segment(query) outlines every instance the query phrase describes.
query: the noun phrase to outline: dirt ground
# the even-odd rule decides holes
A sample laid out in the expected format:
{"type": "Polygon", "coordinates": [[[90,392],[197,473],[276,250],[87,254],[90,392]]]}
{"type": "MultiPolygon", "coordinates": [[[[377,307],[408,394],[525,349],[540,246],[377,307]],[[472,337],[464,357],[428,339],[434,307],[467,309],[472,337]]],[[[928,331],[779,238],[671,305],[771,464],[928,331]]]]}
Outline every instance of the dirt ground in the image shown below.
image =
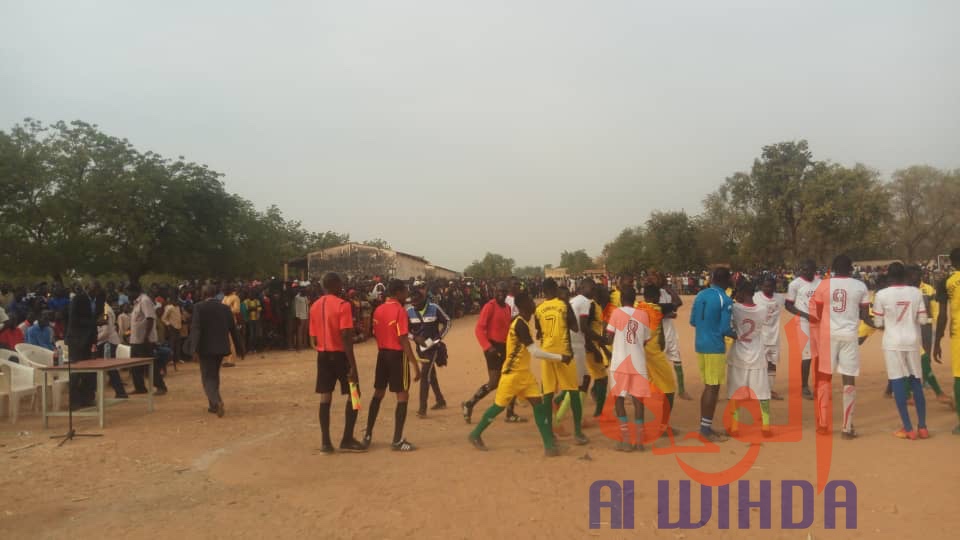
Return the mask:
{"type": "MultiPolygon", "coordinates": [[[[227,414],[222,420],[207,413],[197,366],[189,362],[168,375],[169,395],[157,399],[157,412],[147,415],[141,398],[109,408],[103,431],[92,418],[77,421],[80,432],[105,434],[102,438],[78,439],[59,448],[48,437],[66,430],[66,419],[51,419],[51,429],[43,430],[38,413],[24,413],[16,425],[0,422],[0,538],[126,537],[131,538],[459,538],[496,537],[559,538],[596,537],[845,539],[849,538],[954,539],[960,524],[960,467],[957,460],[960,438],[949,434],[957,419],[948,408],[929,399],[930,440],[907,442],[890,436],[899,423],[893,401],[881,396],[886,381],[877,334],[863,346],[863,376],[859,379],[856,424],[861,437],[855,441],[835,440],[831,478],[855,482],[858,496],[857,530],[824,530],[823,496],[815,496],[813,526],[807,530],[780,530],[780,480],[816,481],[811,402],[804,402],[804,439],[799,443],[763,445],[757,462],[745,476],[757,500],[760,480],[773,480],[772,529],[759,530],[759,512],[751,511],[751,530],[737,530],[736,489],[731,488],[731,530],[719,530],[715,516],[702,530],[657,530],[657,480],[670,481],[672,515],[676,520],[678,483],[686,477],[673,456],[616,453],[595,423],[586,430],[592,442],[584,447],[570,446],[561,458],[545,459],[534,424],[506,424],[500,418],[484,435],[491,452],[477,452],[465,442],[468,431],[457,406],[485,379],[485,364],[473,334],[474,318],[458,319],[447,339],[451,364],[438,373],[449,407],[418,420],[412,407],[405,434],[420,450],[406,455],[389,450],[395,401],[389,395],[381,409],[373,448],[366,455],[320,455],[314,354],[281,352],[249,357],[235,368],[223,370],[223,391],[227,414]],[[633,480],[636,488],[635,531],[589,529],[589,487],[595,480],[633,480]]],[[[746,443],[731,441],[721,444],[721,453],[684,456],[685,461],[706,472],[732,467],[747,451],[746,443]]],[[[697,399],[702,388],[693,351],[693,334],[682,311],[678,325],[689,392],[697,399]]],[[[365,398],[371,394],[376,348],[372,342],[356,348],[365,398]]],[[[690,431],[698,426],[698,401],[677,401],[673,425],[690,431]]],[[[332,417],[335,443],[343,423],[343,399],[336,400],[332,417]]],[[[786,402],[773,402],[773,423],[786,422],[786,402]]],[[[949,366],[934,365],[942,385],[950,387],[949,366]]],[[[492,395],[477,406],[476,419],[491,402],[492,395]]],[[[358,438],[367,416],[364,409],[358,422],[358,438]]],[[[778,391],[786,392],[786,376],[777,381],[778,391]]],[[[838,524],[843,527],[844,511],[838,512],[838,524]]]]}

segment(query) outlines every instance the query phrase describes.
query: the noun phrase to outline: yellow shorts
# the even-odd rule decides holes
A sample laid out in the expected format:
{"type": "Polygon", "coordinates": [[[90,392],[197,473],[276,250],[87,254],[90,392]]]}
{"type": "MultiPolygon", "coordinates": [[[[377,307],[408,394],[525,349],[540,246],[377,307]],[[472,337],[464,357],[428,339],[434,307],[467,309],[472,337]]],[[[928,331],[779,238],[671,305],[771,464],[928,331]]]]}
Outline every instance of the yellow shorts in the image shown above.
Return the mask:
{"type": "Polygon", "coordinates": [[[705,385],[720,385],[726,382],[726,354],[706,354],[698,353],[698,365],[702,380],[705,385]]]}
{"type": "Polygon", "coordinates": [[[542,388],[544,393],[556,393],[564,390],[577,391],[579,388],[579,383],[577,379],[577,367],[575,361],[572,361],[568,364],[561,362],[541,360],[541,374],[543,381],[542,388]]]}
{"type": "Polygon", "coordinates": [[[664,351],[652,352],[648,350],[646,352],[646,365],[650,382],[663,393],[672,393],[676,392],[675,376],[672,364],[668,359],[664,351]]]}
{"type": "Polygon", "coordinates": [[[953,377],[960,378],[960,336],[955,338],[951,338],[950,343],[951,344],[950,349],[953,377]]]}
{"type": "Polygon", "coordinates": [[[529,371],[522,371],[513,373],[501,375],[497,388],[494,400],[495,404],[501,407],[507,407],[514,397],[521,398],[536,398],[542,396],[539,385],[533,374],[529,371]]]}
{"type": "Polygon", "coordinates": [[[600,379],[608,377],[607,368],[603,361],[603,357],[594,353],[588,352],[586,357],[587,359],[586,365],[589,376],[594,380],[600,379]]]}

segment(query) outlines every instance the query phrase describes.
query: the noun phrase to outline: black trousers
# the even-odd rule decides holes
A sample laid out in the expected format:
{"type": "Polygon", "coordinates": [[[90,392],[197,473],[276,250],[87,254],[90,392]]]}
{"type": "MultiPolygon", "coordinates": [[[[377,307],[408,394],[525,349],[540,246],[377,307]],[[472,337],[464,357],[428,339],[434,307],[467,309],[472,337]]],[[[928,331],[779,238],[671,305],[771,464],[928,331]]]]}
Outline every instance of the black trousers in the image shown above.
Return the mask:
{"type": "MultiPolygon", "coordinates": [[[[131,344],[131,357],[154,357],[153,382],[154,387],[160,390],[167,390],[161,371],[163,367],[162,362],[157,359],[155,355],[155,344],[131,344]]],[[[144,365],[131,368],[131,374],[136,391],[141,393],[147,391],[145,381],[147,369],[144,365]]]]}
{"type": "Polygon", "coordinates": [[[222,400],[220,394],[220,372],[223,356],[199,356],[201,379],[203,388],[208,400],[210,408],[215,408],[222,400]]]}
{"type": "MultiPolygon", "coordinates": [[[[118,370],[111,370],[107,372],[109,378],[110,384],[117,396],[121,396],[126,395],[125,388],[118,370]]],[[[108,343],[102,343],[98,345],[97,352],[97,358],[115,358],[116,354],[116,345],[108,343]]]]}
{"type": "Polygon", "coordinates": [[[419,399],[419,412],[426,412],[428,399],[430,390],[432,387],[437,403],[444,403],[445,401],[441,391],[436,371],[437,367],[435,362],[437,350],[433,350],[428,354],[428,358],[418,358],[421,371],[419,399]]]}
{"type": "MultiPolygon", "coordinates": [[[[71,373],[70,380],[70,403],[71,407],[82,406],[87,406],[93,404],[95,399],[96,385],[96,374],[90,373],[71,373]]],[[[92,355],[91,350],[93,344],[89,341],[72,341],[67,343],[69,351],[69,361],[72,363],[90,359],[92,355]]]]}

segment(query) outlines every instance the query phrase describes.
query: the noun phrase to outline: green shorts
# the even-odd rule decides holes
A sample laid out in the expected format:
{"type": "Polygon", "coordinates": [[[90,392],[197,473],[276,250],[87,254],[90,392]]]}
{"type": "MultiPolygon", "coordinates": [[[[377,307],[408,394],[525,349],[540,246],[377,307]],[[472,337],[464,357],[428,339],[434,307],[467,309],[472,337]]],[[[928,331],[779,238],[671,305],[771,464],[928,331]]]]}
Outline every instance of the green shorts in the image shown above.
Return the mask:
{"type": "Polygon", "coordinates": [[[726,383],[726,354],[707,354],[697,353],[700,374],[704,384],[713,386],[726,383]]]}

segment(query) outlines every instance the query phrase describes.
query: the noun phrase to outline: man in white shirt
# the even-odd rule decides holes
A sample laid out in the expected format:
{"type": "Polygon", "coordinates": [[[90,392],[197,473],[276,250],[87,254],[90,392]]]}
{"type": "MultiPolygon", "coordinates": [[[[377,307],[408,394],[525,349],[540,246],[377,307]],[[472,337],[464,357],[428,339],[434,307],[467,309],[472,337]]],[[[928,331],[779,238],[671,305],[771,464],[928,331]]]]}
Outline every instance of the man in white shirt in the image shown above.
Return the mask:
{"type": "Polygon", "coordinates": [[[799,327],[801,333],[798,337],[800,342],[805,344],[801,354],[802,366],[802,394],[805,399],[814,399],[808,383],[813,352],[809,313],[809,302],[820,282],[816,275],[816,263],[811,259],[806,259],[801,263],[798,277],[789,283],[785,301],[785,310],[801,318],[799,327]]]}
{"type": "Polygon", "coordinates": [[[620,440],[616,446],[616,450],[629,452],[635,449],[642,449],[643,419],[643,406],[641,400],[651,396],[644,345],[652,336],[649,320],[646,313],[633,307],[636,301],[636,290],[632,287],[625,287],[620,290],[620,298],[623,306],[613,312],[607,327],[607,334],[612,336],[612,349],[610,369],[610,380],[611,390],[615,398],[615,412],[620,426],[620,440]],[[630,430],[625,407],[625,399],[629,396],[632,400],[635,412],[636,444],[631,444],[630,430]]]}
{"type": "Polygon", "coordinates": [[[862,281],[852,278],[852,261],[847,255],[838,255],[832,263],[833,277],[821,282],[810,301],[811,335],[818,333],[813,345],[819,349],[817,354],[816,391],[818,433],[829,433],[828,422],[832,417],[831,381],[834,371],[842,375],[843,392],[842,439],[849,440],[857,437],[853,424],[856,397],[855,379],[860,373],[860,355],[858,339],[859,321],[863,321],[873,327],[873,322],[869,314],[869,291],[862,281]]]}
{"type": "MultiPolygon", "coordinates": [[[[580,384],[579,390],[580,402],[579,411],[574,409],[575,423],[578,417],[582,420],[582,407],[586,400],[586,393],[589,388],[590,377],[587,371],[586,346],[587,337],[584,332],[590,332],[590,315],[595,284],[591,278],[585,278],[579,285],[579,294],[571,299],[569,303],[575,315],[578,325],[570,327],[570,342],[577,369],[577,379],[580,384]]],[[[564,417],[568,409],[575,405],[567,394],[563,399],[558,409],[553,424],[558,425],[564,417]]]]}
{"type": "MultiPolygon", "coordinates": [[[[128,295],[134,299],[131,314],[131,333],[129,339],[132,357],[154,357],[153,384],[156,388],[154,395],[160,396],[166,394],[167,389],[160,369],[164,367],[155,355],[155,350],[158,340],[158,336],[156,327],[157,319],[155,304],[151,298],[142,292],[139,284],[132,283],[128,287],[128,295]]],[[[135,387],[134,394],[143,394],[148,392],[144,382],[147,367],[139,366],[130,369],[135,387]]]]}
{"type": "Polygon", "coordinates": [[[921,341],[921,325],[929,321],[923,295],[919,288],[907,285],[905,267],[897,262],[888,267],[889,286],[877,292],[873,304],[876,325],[884,329],[882,345],[888,378],[892,386],[896,404],[904,427],[893,433],[897,438],[913,440],[929,438],[926,422],[926,403],[922,388],[921,341]],[[912,387],[918,416],[918,430],[914,432],[907,405],[907,386],[912,387]]]}
{"type": "Polygon", "coordinates": [[[771,399],[776,400],[784,399],[774,391],[775,377],[780,354],[780,314],[783,307],[782,300],[775,295],[776,279],[773,275],[768,275],[761,281],[761,290],[755,293],[753,299],[754,304],[764,310],[764,317],[762,325],[762,341],[764,348],[764,356],[767,366],[767,374],[771,399]]]}

